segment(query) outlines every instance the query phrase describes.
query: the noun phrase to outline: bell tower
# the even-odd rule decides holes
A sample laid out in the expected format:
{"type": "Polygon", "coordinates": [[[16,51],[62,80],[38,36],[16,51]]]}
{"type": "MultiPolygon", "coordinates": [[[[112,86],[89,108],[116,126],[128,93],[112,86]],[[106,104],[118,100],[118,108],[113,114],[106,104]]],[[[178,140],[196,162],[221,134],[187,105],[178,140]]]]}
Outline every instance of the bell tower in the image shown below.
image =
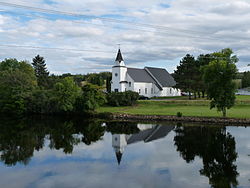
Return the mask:
{"type": "Polygon", "coordinates": [[[120,48],[119,47],[115,61],[115,65],[112,68],[112,74],[111,91],[114,92],[122,92],[126,91],[127,85],[126,75],[127,73],[127,67],[125,65],[120,48]]]}

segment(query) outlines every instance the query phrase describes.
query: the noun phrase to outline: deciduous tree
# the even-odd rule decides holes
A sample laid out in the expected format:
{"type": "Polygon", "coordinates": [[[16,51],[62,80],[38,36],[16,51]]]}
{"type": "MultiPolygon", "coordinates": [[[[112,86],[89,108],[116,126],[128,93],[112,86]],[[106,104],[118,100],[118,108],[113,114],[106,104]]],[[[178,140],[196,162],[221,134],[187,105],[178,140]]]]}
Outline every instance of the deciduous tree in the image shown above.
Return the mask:
{"type": "Polygon", "coordinates": [[[6,59],[0,63],[0,112],[5,113],[9,113],[20,114],[25,112],[26,111],[26,107],[25,100],[31,93],[33,89],[37,86],[36,78],[34,74],[34,71],[32,67],[29,63],[24,61],[20,61],[20,62],[15,59],[6,59]]]}
{"type": "Polygon", "coordinates": [[[204,73],[203,78],[206,85],[206,89],[208,97],[211,101],[210,106],[210,108],[214,108],[216,107],[218,111],[222,111],[224,118],[226,115],[226,110],[230,108],[234,105],[235,101],[235,84],[233,83],[233,79],[235,78],[237,71],[236,65],[235,64],[238,60],[237,56],[233,55],[232,56],[233,52],[231,49],[224,49],[219,52],[212,53],[212,57],[215,59],[208,64],[210,65],[205,66],[204,69],[204,73]]]}

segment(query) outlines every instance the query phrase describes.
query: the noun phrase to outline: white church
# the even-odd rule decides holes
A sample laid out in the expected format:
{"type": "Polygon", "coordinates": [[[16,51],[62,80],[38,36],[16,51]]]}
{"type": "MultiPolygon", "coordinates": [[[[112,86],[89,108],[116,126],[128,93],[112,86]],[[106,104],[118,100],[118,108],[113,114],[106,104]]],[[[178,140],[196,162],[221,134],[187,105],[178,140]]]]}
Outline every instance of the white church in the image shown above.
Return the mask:
{"type": "Polygon", "coordinates": [[[112,68],[112,72],[111,91],[114,92],[122,92],[130,90],[137,92],[141,95],[148,97],[173,96],[180,96],[181,94],[180,90],[175,88],[176,83],[174,79],[165,69],[152,67],[146,67],[143,69],[133,68],[129,68],[125,65],[120,49],[119,49],[116,57],[115,64],[112,68]]]}

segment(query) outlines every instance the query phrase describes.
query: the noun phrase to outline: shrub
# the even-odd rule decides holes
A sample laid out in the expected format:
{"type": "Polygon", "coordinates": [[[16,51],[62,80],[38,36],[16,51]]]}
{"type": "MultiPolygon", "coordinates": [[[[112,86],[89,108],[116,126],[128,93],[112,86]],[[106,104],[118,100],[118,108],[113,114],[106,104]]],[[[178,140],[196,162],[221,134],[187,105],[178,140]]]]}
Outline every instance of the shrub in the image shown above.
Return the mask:
{"type": "Polygon", "coordinates": [[[182,117],[182,113],[181,112],[177,112],[177,117],[182,117]]]}
{"type": "Polygon", "coordinates": [[[107,101],[108,105],[113,106],[131,106],[135,104],[139,97],[139,94],[136,92],[131,91],[128,91],[124,92],[114,92],[107,94],[107,101]]]}

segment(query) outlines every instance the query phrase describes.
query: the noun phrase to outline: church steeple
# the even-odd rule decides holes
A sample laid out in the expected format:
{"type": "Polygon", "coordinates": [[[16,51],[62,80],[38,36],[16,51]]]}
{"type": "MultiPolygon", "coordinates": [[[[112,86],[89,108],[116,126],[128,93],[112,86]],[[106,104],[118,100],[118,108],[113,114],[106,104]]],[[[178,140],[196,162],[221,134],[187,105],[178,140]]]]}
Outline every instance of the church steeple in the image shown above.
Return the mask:
{"type": "Polygon", "coordinates": [[[118,61],[119,63],[124,60],[123,59],[120,49],[121,48],[119,48],[115,62],[116,61],[118,61]]]}
{"type": "Polygon", "coordinates": [[[115,66],[118,67],[125,67],[124,61],[122,55],[120,48],[119,47],[115,61],[115,66]]]}

